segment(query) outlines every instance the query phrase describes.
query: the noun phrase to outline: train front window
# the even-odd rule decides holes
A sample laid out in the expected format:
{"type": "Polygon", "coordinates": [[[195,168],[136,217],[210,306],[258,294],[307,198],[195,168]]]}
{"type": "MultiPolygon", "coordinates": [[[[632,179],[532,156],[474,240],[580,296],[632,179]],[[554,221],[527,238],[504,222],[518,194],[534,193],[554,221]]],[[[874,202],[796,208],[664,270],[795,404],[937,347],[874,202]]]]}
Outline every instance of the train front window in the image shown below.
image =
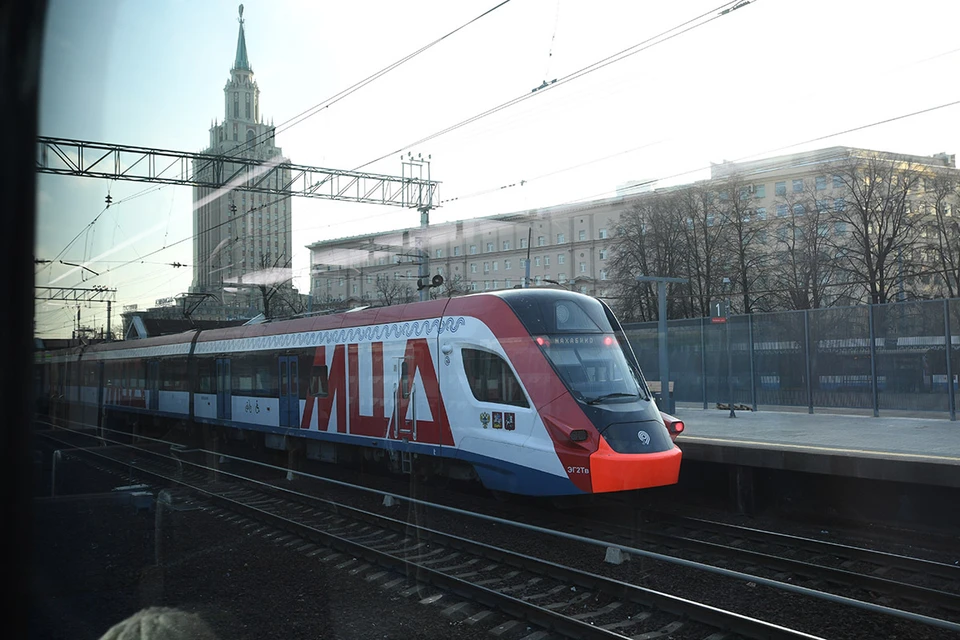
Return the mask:
{"type": "Polygon", "coordinates": [[[575,397],[584,402],[594,402],[618,399],[635,400],[642,397],[637,381],[629,366],[616,338],[611,334],[568,334],[536,337],[536,341],[575,397]]]}

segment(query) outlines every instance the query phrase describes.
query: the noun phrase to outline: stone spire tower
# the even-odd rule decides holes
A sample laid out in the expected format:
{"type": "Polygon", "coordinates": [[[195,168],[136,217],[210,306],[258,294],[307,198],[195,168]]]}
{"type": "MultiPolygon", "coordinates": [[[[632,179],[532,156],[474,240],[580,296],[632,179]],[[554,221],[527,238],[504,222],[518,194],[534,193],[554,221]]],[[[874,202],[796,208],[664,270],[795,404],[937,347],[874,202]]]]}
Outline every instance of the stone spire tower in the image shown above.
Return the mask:
{"type": "MultiPolygon", "coordinates": [[[[279,269],[289,269],[292,265],[292,215],[290,198],[246,192],[224,185],[221,189],[194,188],[194,221],[193,292],[213,293],[229,307],[233,306],[243,311],[259,307],[259,292],[244,288],[234,289],[230,284],[257,282],[260,274],[268,270],[275,276],[279,269]]],[[[224,88],[224,112],[222,121],[214,121],[209,131],[209,145],[202,153],[234,157],[250,158],[270,162],[284,162],[282,150],[275,145],[275,127],[265,122],[260,109],[260,93],[248,54],[242,4],[239,8],[239,31],[234,59],[229,78],[224,88]]],[[[289,169],[269,173],[270,186],[289,184],[289,169]]],[[[195,163],[194,171],[202,175],[213,171],[203,163],[195,163]]],[[[223,175],[231,176],[238,167],[226,162],[223,175]]]]}

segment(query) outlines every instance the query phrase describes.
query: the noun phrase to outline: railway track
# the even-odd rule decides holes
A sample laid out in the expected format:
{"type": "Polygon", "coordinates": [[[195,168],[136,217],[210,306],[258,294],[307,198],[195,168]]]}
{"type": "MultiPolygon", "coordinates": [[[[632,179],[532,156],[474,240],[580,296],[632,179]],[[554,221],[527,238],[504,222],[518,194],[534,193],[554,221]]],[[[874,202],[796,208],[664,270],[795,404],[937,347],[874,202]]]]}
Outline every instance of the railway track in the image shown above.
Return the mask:
{"type": "Polygon", "coordinates": [[[712,640],[739,638],[813,638],[817,637],[700,603],[530,556],[331,500],[325,500],[222,472],[231,482],[210,483],[209,470],[171,457],[148,452],[131,457],[130,449],[108,448],[83,452],[99,470],[119,473],[123,482],[143,482],[146,476],[156,487],[172,484],[177,488],[163,490],[158,506],[176,504],[202,510],[244,530],[246,534],[284,545],[329,566],[404,595],[421,595],[423,604],[443,603],[443,614],[479,624],[492,619],[497,636],[532,625],[528,638],[696,638],[712,640]],[[423,596],[423,584],[437,592],[423,596]]]}

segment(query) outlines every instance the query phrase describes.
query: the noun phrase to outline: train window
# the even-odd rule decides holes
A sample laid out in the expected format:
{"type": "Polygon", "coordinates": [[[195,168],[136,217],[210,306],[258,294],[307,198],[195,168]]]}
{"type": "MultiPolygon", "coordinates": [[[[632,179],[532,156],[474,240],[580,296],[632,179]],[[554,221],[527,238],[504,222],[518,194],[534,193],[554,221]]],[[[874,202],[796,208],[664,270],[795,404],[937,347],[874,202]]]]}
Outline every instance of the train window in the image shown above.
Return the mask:
{"type": "MultiPolygon", "coordinates": [[[[160,389],[164,391],[188,391],[187,358],[169,358],[160,360],[160,389]]],[[[133,388],[137,381],[134,363],[130,363],[126,368],[128,381],[127,388],[133,388]]]]}
{"type": "Polygon", "coordinates": [[[316,397],[328,397],[328,369],[327,365],[314,365],[311,370],[310,387],[310,395],[316,397]]]}
{"type": "Polygon", "coordinates": [[[409,398],[410,394],[409,365],[406,359],[401,364],[401,392],[403,398],[409,398]]]}
{"type": "Polygon", "coordinates": [[[582,332],[603,331],[587,314],[579,305],[569,301],[562,301],[555,303],[555,313],[556,329],[563,332],[568,331],[582,332]]]}
{"type": "Polygon", "coordinates": [[[277,361],[275,356],[264,354],[249,354],[231,358],[231,365],[232,393],[239,395],[246,395],[260,397],[278,397],[277,361]]]}
{"type": "Polygon", "coordinates": [[[208,358],[198,359],[198,375],[199,393],[209,394],[213,394],[217,392],[216,368],[214,359],[208,358]]]}
{"type": "Polygon", "coordinates": [[[525,407],[529,405],[518,381],[507,363],[496,354],[490,352],[464,348],[462,352],[464,368],[469,385],[475,398],[480,401],[525,407]]]}

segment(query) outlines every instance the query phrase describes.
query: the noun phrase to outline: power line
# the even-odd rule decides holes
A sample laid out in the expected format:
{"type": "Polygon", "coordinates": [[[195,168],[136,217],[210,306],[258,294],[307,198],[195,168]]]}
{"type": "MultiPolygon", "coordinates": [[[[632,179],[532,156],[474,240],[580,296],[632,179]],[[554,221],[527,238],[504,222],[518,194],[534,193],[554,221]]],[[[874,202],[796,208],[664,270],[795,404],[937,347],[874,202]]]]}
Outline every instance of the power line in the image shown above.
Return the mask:
{"type": "Polygon", "coordinates": [[[719,6],[616,53],[593,63],[579,70],[553,81],[546,85],[477,114],[459,122],[358,166],[355,170],[359,170],[369,165],[436,138],[539,95],[560,85],[565,84],[594,72],[607,66],[670,40],[689,31],[705,25],[728,14],[722,9],[737,4],[745,6],[744,0],[732,0],[719,6]],[[705,20],[706,16],[712,16],[705,20]]]}

